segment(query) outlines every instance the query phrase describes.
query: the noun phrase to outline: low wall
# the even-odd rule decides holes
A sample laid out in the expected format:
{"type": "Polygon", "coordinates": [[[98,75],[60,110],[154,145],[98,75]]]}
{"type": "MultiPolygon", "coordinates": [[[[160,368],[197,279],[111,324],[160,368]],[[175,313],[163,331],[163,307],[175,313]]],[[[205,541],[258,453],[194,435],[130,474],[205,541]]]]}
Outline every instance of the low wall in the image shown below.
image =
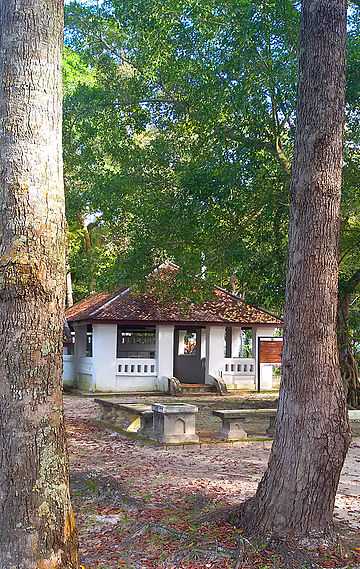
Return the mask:
{"type": "Polygon", "coordinates": [[[222,379],[226,385],[228,390],[254,390],[256,386],[255,379],[254,375],[245,376],[247,375],[228,375],[224,374],[222,379]]]}
{"type": "Polygon", "coordinates": [[[64,385],[69,386],[73,386],[75,382],[75,373],[74,356],[72,355],[64,355],[63,358],[63,381],[64,385]]]}
{"type": "MultiPolygon", "coordinates": [[[[115,380],[115,391],[124,392],[122,391],[137,392],[145,391],[144,392],[154,391],[158,391],[158,381],[156,376],[132,376],[116,375],[115,380]]],[[[99,386],[96,387],[99,389],[99,386]]]]}
{"type": "Polygon", "coordinates": [[[92,388],[93,378],[91,374],[81,373],[79,373],[77,377],[77,386],[80,390],[85,391],[92,391],[92,388]]]}

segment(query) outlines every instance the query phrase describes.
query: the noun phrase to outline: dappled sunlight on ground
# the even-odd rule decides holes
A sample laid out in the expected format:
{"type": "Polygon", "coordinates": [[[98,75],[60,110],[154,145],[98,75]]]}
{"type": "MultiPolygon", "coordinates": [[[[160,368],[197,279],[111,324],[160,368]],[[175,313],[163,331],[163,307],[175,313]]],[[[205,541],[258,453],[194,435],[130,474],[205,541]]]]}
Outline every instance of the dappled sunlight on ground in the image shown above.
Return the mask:
{"type": "MultiPolygon", "coordinates": [[[[205,521],[208,514],[216,509],[235,505],[253,494],[266,466],[271,446],[271,442],[190,445],[186,447],[166,448],[129,439],[122,435],[103,429],[96,424],[96,405],[91,399],[65,396],[65,406],[71,463],[73,501],[77,514],[82,562],[88,567],[126,567],[133,569],[169,567],[180,568],[220,568],[234,567],[239,543],[239,530],[223,523],[205,521]]],[[[336,506],[336,518],[344,529],[349,526],[354,532],[360,530],[360,442],[357,438],[350,449],[341,480],[336,506]]]]}

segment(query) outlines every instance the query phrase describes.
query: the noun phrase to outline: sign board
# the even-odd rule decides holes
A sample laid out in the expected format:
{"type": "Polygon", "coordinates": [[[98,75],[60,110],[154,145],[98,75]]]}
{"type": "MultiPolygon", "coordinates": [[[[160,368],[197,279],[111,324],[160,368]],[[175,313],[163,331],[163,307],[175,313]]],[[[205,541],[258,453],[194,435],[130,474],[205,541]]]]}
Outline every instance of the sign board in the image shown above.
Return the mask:
{"type": "Polygon", "coordinates": [[[283,341],[281,337],[277,339],[273,338],[268,340],[261,339],[259,343],[259,363],[277,364],[281,364],[281,360],[283,345],[283,341]]]}

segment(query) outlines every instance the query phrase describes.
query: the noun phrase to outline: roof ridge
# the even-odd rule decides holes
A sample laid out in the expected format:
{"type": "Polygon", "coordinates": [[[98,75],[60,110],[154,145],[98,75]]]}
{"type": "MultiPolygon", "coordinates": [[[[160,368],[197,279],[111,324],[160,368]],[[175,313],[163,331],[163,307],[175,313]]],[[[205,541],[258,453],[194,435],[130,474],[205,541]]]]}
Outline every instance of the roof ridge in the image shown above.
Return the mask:
{"type": "Polygon", "coordinates": [[[86,296],[75,302],[74,303],[71,307],[67,307],[69,308],[73,308],[73,307],[85,302],[88,298],[95,296],[110,294],[104,291],[92,291],[86,296]]]}
{"type": "Polygon", "coordinates": [[[99,297],[101,298],[100,302],[105,301],[104,297],[108,299],[109,297],[109,293],[102,291],[101,292],[97,291],[93,291],[87,296],[79,300],[72,305],[73,306],[66,307],[66,315],[70,312],[78,311],[78,310],[82,311],[86,310],[86,306],[89,301],[91,298],[94,302],[95,300],[95,305],[97,305],[99,301],[99,297]]]}
{"type": "Polygon", "coordinates": [[[95,315],[103,309],[113,303],[116,299],[130,291],[130,287],[129,287],[124,290],[120,291],[119,293],[115,293],[112,297],[103,304],[96,308],[93,312],[89,313],[88,317],[91,317],[95,315]]]}
{"type": "Polygon", "coordinates": [[[155,273],[157,273],[161,271],[161,269],[163,269],[167,267],[171,267],[175,269],[180,269],[180,266],[173,262],[174,261],[167,260],[163,262],[162,262],[154,267],[147,275],[147,278],[152,276],[155,273]]]}

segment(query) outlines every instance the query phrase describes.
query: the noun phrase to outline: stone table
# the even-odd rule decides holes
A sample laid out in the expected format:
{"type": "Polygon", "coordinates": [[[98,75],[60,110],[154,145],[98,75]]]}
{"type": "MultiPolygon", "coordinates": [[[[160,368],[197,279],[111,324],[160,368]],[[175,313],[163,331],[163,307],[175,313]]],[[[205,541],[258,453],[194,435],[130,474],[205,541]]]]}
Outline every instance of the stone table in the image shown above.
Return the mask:
{"type": "Polygon", "coordinates": [[[152,405],[153,415],[153,438],[159,442],[173,444],[180,443],[199,443],[199,437],[196,433],[195,427],[196,421],[196,414],[198,411],[198,407],[190,404],[163,404],[157,403],[152,405]]]}

